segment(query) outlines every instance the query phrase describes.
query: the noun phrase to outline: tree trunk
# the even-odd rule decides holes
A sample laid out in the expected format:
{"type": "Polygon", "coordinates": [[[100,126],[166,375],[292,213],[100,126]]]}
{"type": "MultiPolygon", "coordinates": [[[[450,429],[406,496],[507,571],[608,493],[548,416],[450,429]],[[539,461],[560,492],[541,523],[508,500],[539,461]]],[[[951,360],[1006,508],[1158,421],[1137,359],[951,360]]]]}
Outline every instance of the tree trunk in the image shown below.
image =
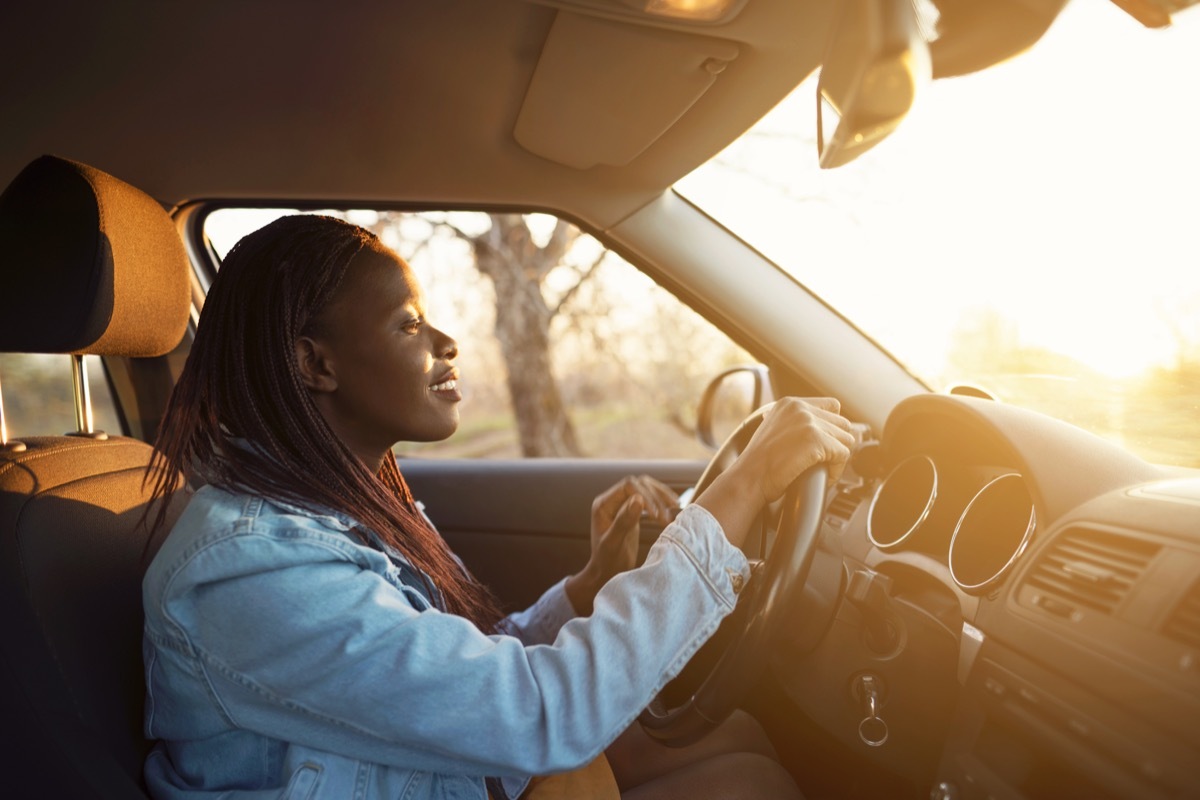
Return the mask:
{"type": "Polygon", "coordinates": [[[523,455],[528,457],[573,456],[580,454],[574,429],[565,409],[551,365],[549,327],[555,311],[549,308],[541,291],[542,281],[560,260],[573,237],[565,223],[559,222],[548,244],[540,249],[534,241],[523,217],[514,215],[493,215],[491,230],[471,239],[477,269],[492,280],[496,301],[495,331],[507,368],[507,384],[516,421],[523,455]]]}

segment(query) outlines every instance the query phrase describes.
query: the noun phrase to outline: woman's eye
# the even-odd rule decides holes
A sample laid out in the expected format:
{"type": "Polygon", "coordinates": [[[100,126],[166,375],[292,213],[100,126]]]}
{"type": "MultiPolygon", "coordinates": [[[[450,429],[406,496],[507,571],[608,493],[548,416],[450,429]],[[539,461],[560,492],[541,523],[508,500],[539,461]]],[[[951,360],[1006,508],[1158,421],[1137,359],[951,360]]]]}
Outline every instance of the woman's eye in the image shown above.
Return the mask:
{"type": "Polygon", "coordinates": [[[401,327],[403,331],[409,334],[416,334],[420,328],[423,321],[419,319],[415,319],[404,323],[401,327]]]}

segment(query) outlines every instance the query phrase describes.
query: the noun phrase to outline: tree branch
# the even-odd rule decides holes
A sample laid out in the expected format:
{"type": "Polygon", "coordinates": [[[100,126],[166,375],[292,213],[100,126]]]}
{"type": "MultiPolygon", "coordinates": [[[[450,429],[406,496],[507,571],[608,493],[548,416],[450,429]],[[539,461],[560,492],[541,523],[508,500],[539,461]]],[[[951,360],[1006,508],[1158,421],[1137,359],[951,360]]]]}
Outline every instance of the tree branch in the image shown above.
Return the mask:
{"type": "MultiPolygon", "coordinates": [[[[474,244],[484,237],[480,235],[471,235],[461,229],[452,223],[442,220],[430,223],[435,228],[443,228],[448,230],[459,238],[469,243],[474,244]]],[[[493,247],[490,244],[485,242],[486,246],[493,247]]]]}
{"type": "Polygon", "coordinates": [[[579,276],[578,281],[564,293],[551,311],[551,317],[557,315],[566,305],[578,291],[587,280],[596,272],[598,268],[611,251],[603,248],[600,253],[586,269],[578,270],[579,276]]]}
{"type": "Polygon", "coordinates": [[[572,225],[560,219],[556,219],[554,228],[546,244],[540,248],[535,245],[530,237],[527,256],[528,262],[525,266],[530,267],[534,270],[537,282],[542,283],[547,275],[557,266],[561,263],[566,254],[579,236],[579,231],[572,225]]]}

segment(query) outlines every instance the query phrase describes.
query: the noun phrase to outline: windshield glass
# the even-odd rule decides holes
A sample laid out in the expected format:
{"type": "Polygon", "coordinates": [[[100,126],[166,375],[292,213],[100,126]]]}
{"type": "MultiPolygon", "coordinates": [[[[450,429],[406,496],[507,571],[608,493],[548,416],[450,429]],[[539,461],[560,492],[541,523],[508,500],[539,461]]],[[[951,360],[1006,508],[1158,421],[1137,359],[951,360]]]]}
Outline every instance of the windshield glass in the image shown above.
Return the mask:
{"type": "Polygon", "coordinates": [[[748,133],[677,186],[678,190],[838,309],[936,391],[968,383],[1000,399],[1057,416],[1119,442],[1151,462],[1200,466],[1200,149],[1200,11],[1182,12],[1171,29],[1149,31],[1109,3],[1073,3],[1031,51],[981,73],[933,82],[918,97],[915,109],[889,139],[847,166],[827,171],[817,169],[815,75],[748,133]]]}

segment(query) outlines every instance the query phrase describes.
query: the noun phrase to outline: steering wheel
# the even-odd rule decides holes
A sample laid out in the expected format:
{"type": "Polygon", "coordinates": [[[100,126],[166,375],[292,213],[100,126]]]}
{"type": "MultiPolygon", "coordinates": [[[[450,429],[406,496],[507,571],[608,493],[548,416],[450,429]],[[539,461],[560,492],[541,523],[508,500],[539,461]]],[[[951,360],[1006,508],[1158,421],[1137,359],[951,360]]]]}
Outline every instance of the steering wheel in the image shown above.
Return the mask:
{"type": "MultiPolygon", "coordinates": [[[[735,710],[765,664],[781,630],[802,593],[817,546],[828,474],[821,463],[797,477],[779,502],[768,508],[779,508],[778,533],[766,560],[755,566],[735,610],[722,623],[716,634],[705,644],[673,682],[640,714],[639,721],[646,733],[670,746],[682,747],[699,740],[723,722],[735,710]],[[680,705],[668,707],[678,697],[680,705]]],[[[696,488],[697,496],[735,461],[763,420],[762,408],[752,414],[725,441],[706,468],[696,488]]]]}

